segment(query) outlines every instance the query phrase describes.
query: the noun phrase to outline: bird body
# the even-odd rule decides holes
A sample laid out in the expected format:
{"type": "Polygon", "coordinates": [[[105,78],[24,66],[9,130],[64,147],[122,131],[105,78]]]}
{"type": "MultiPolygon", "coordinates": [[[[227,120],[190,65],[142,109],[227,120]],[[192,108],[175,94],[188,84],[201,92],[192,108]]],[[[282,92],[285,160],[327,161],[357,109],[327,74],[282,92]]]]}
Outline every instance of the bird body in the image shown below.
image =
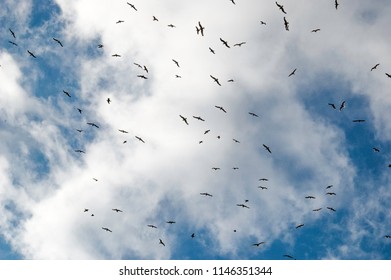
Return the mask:
{"type": "Polygon", "coordinates": [[[179,115],[184,122],[188,125],[189,125],[186,117],[185,117],[181,115],[179,115]]]}
{"type": "Polygon", "coordinates": [[[112,232],[109,228],[105,227],[102,227],[102,229],[108,232],[112,232]]]}
{"type": "Polygon", "coordinates": [[[211,75],[210,76],[220,87],[221,85],[219,81],[218,78],[215,77],[211,75]]]}
{"type": "Polygon", "coordinates": [[[225,113],[227,113],[225,109],[221,106],[214,106],[225,113]]]}
{"type": "Polygon", "coordinates": [[[206,192],[202,192],[202,193],[199,194],[205,196],[213,197],[214,196],[206,192]]]}
{"type": "Polygon", "coordinates": [[[279,9],[285,14],[287,14],[285,10],[284,9],[283,5],[282,5],[277,2],[275,2],[279,9]]]}
{"type": "Polygon", "coordinates": [[[30,54],[28,55],[33,56],[31,57],[35,58],[37,57],[33,54],[35,53],[33,53],[29,50],[26,51],[30,54]]]}
{"type": "Polygon", "coordinates": [[[140,141],[140,142],[145,143],[145,142],[141,137],[137,136],[134,137],[140,141]]]}
{"type": "Polygon", "coordinates": [[[289,31],[289,23],[286,19],[286,17],[282,18],[284,19],[284,24],[286,31],[289,31]]]}
{"type": "Polygon", "coordinates": [[[230,48],[230,46],[229,46],[227,41],[226,41],[221,38],[220,39],[220,40],[223,44],[224,45],[228,48],[230,48]]]}
{"type": "Polygon", "coordinates": [[[55,38],[51,38],[58,43],[62,48],[63,46],[63,45],[61,41],[55,38]]]}
{"type": "Polygon", "coordinates": [[[270,153],[272,153],[270,147],[264,144],[263,143],[263,147],[270,153]]]}

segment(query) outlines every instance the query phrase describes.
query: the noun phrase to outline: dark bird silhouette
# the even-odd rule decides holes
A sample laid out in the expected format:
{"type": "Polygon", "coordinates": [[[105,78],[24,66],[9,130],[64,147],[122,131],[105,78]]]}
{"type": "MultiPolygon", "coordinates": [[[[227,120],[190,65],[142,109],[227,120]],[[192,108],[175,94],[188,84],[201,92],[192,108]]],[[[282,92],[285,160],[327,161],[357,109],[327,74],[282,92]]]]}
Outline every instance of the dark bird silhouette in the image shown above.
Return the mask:
{"type": "Polygon", "coordinates": [[[207,130],[203,133],[206,134],[210,132],[210,130],[207,130]]]}
{"type": "Polygon", "coordinates": [[[295,73],[297,69],[295,69],[287,76],[290,77],[295,74],[295,73]]]}
{"type": "Polygon", "coordinates": [[[192,233],[191,236],[191,238],[194,238],[195,237],[195,233],[192,233]]]}
{"type": "Polygon", "coordinates": [[[249,114],[255,117],[260,117],[258,115],[252,112],[248,112],[249,114]]]}
{"type": "Polygon", "coordinates": [[[90,210],[86,208],[85,207],[84,212],[88,212],[90,210]]]}
{"type": "Polygon", "coordinates": [[[119,129],[119,132],[123,133],[127,133],[129,132],[121,129],[119,129]]]}
{"type": "Polygon", "coordinates": [[[263,244],[265,244],[265,242],[257,242],[259,243],[254,243],[251,245],[258,247],[263,244]]]}
{"type": "Polygon", "coordinates": [[[173,28],[177,27],[176,26],[172,24],[169,24],[168,27],[173,28]]]}
{"type": "Polygon", "coordinates": [[[137,11],[137,8],[132,4],[128,2],[126,3],[131,7],[136,11],[137,11]]]}
{"type": "Polygon", "coordinates": [[[209,47],[210,52],[213,54],[215,54],[215,51],[211,48],[209,47]]]}
{"type": "Polygon", "coordinates": [[[221,106],[216,106],[216,105],[214,106],[225,113],[227,113],[225,109],[221,106]]]}
{"type": "Polygon", "coordinates": [[[82,114],[82,109],[78,108],[77,109],[80,114],[82,114]]]}
{"type": "Polygon", "coordinates": [[[241,142],[236,139],[234,139],[232,140],[236,143],[240,143],[241,142]]]}
{"type": "Polygon", "coordinates": [[[240,167],[234,167],[231,169],[236,170],[240,169],[238,168],[240,167]]]}
{"type": "Polygon", "coordinates": [[[175,77],[178,78],[183,78],[181,76],[176,74],[175,77]]]}
{"type": "Polygon", "coordinates": [[[334,208],[330,207],[325,207],[328,209],[334,212],[336,211],[334,208]]]}
{"type": "Polygon", "coordinates": [[[230,0],[235,6],[237,4],[233,1],[235,0],[230,0]]]}
{"type": "Polygon", "coordinates": [[[108,232],[112,232],[109,228],[105,227],[102,227],[102,229],[108,232]]]}
{"type": "Polygon", "coordinates": [[[51,38],[56,42],[62,47],[63,47],[63,45],[61,41],[55,38],[51,38]]]}
{"type": "Polygon", "coordinates": [[[220,37],[220,41],[228,48],[230,48],[230,47],[227,42],[228,41],[226,41],[221,38],[220,37]]]}
{"type": "Polygon", "coordinates": [[[204,119],[199,116],[194,116],[192,117],[200,121],[206,121],[204,119]]]}
{"type": "Polygon", "coordinates": [[[179,115],[184,122],[188,125],[189,125],[186,117],[184,117],[181,115],[179,115]]]}
{"type": "Polygon", "coordinates": [[[117,54],[113,54],[112,57],[121,57],[121,55],[117,54]]]}
{"type": "Polygon", "coordinates": [[[333,185],[329,185],[325,188],[328,189],[329,189],[333,187],[333,185]]]}
{"type": "Polygon", "coordinates": [[[351,122],[358,122],[356,123],[365,122],[365,120],[363,119],[356,119],[351,122]]]}
{"type": "Polygon", "coordinates": [[[391,238],[391,235],[385,235],[384,238],[391,238]]]}
{"type": "Polygon", "coordinates": [[[176,222],[171,220],[170,221],[166,221],[166,223],[171,224],[175,224],[176,222]]]}
{"type": "Polygon", "coordinates": [[[226,82],[234,82],[234,80],[232,79],[230,79],[226,82]]]}
{"type": "Polygon", "coordinates": [[[216,171],[221,169],[218,167],[212,167],[212,169],[216,171]]]}
{"type": "Polygon", "coordinates": [[[11,34],[13,37],[14,38],[16,39],[15,33],[13,32],[14,31],[9,28],[9,30],[11,34]]]}
{"type": "Polygon", "coordinates": [[[334,192],[327,192],[326,195],[336,195],[336,193],[334,192]]]}
{"type": "Polygon", "coordinates": [[[345,108],[346,104],[346,101],[343,101],[340,106],[339,110],[341,111],[345,108]]]}
{"type": "Polygon", "coordinates": [[[233,45],[235,46],[239,46],[240,47],[244,44],[246,44],[246,42],[240,42],[242,43],[237,43],[233,45]]]}
{"type": "Polygon", "coordinates": [[[205,29],[201,24],[199,20],[198,22],[198,28],[196,25],[196,30],[198,35],[200,32],[203,37],[204,35],[204,29],[205,29]]]}
{"type": "Polygon", "coordinates": [[[18,46],[18,44],[12,41],[8,41],[9,43],[13,45],[18,46]]]}
{"type": "Polygon", "coordinates": [[[79,133],[83,132],[83,130],[77,129],[76,129],[79,133]]]}
{"type": "Polygon", "coordinates": [[[110,98],[106,98],[108,99],[106,100],[109,105],[111,103],[111,99],[110,98]]]}
{"type": "Polygon", "coordinates": [[[248,208],[249,210],[250,207],[244,204],[235,204],[238,206],[244,208],[248,208]]]}
{"type": "Polygon", "coordinates": [[[339,4],[337,0],[335,0],[335,9],[338,9],[339,4]]]}
{"type": "Polygon", "coordinates": [[[85,153],[85,151],[78,149],[74,151],[80,153],[85,153]]]}
{"type": "Polygon", "coordinates": [[[265,22],[261,20],[260,22],[262,25],[266,25],[266,22],[265,22]]]}
{"type": "Polygon", "coordinates": [[[151,228],[156,228],[154,229],[158,228],[154,225],[150,224],[146,225],[151,228]]]}
{"type": "Polygon", "coordinates": [[[307,196],[304,198],[309,199],[315,199],[315,197],[313,196],[307,196]]]}
{"type": "Polygon", "coordinates": [[[373,147],[373,150],[376,152],[380,152],[380,149],[379,148],[373,147]]]}
{"type": "Polygon", "coordinates": [[[296,259],[290,255],[286,254],[284,254],[283,257],[289,258],[292,259],[296,259]]]}
{"type": "Polygon", "coordinates": [[[99,180],[95,178],[91,178],[95,181],[97,181],[99,180]]]}
{"type": "Polygon", "coordinates": [[[263,190],[265,190],[269,188],[263,186],[259,186],[257,187],[263,190]]]}
{"type": "Polygon", "coordinates": [[[310,31],[315,33],[320,31],[320,28],[315,29],[312,30],[310,31]]]}
{"type": "Polygon", "coordinates": [[[98,44],[98,48],[103,48],[103,44],[98,44]]]}
{"type": "Polygon", "coordinates": [[[142,75],[137,75],[137,77],[144,79],[148,79],[146,76],[142,75]]]}
{"type": "Polygon", "coordinates": [[[287,14],[285,10],[284,9],[283,5],[278,4],[280,3],[275,2],[279,9],[285,14],[287,14]]]}
{"type": "Polygon", "coordinates": [[[143,70],[147,72],[148,73],[149,72],[147,67],[144,65],[143,68],[143,70]]]}
{"type": "Polygon", "coordinates": [[[289,31],[289,23],[284,16],[284,24],[286,31],[289,31]]]}
{"type": "Polygon", "coordinates": [[[315,209],[311,210],[316,212],[321,210],[323,208],[316,208],[318,209],[315,209]]]}
{"type": "Polygon", "coordinates": [[[300,224],[296,226],[296,229],[300,228],[304,226],[304,224],[300,224]]]}
{"type": "Polygon", "coordinates": [[[33,58],[37,58],[36,57],[31,51],[27,50],[27,51],[31,57],[32,56],[33,58]]]}
{"type": "Polygon", "coordinates": [[[199,194],[205,196],[213,197],[214,196],[206,192],[202,192],[202,193],[199,194]]]}
{"type": "Polygon", "coordinates": [[[124,212],[122,210],[116,208],[112,209],[112,210],[118,213],[119,212],[124,212]]]}
{"type": "Polygon", "coordinates": [[[385,73],[388,78],[391,78],[391,74],[387,73],[385,73]]]}
{"type": "Polygon", "coordinates": [[[210,76],[220,87],[221,85],[219,81],[218,78],[215,77],[211,75],[210,76]]]}
{"type": "Polygon", "coordinates": [[[158,20],[154,15],[153,17],[153,21],[158,21],[158,20]]]}
{"type": "Polygon", "coordinates": [[[134,137],[143,143],[145,143],[145,141],[141,138],[137,136],[134,137]]]}
{"type": "Polygon", "coordinates": [[[178,66],[176,67],[180,67],[178,61],[177,61],[173,59],[171,60],[178,66]]]}
{"type": "Polygon", "coordinates": [[[263,147],[270,153],[272,153],[270,147],[266,146],[268,145],[263,144],[263,147]]]}
{"type": "Polygon", "coordinates": [[[125,22],[122,20],[118,20],[116,23],[117,24],[125,22]]]}
{"type": "Polygon", "coordinates": [[[70,92],[68,92],[64,90],[63,89],[63,93],[69,97],[70,97],[72,96],[68,93],[70,92]]]}
{"type": "Polygon", "coordinates": [[[94,123],[90,122],[87,122],[87,124],[97,128],[99,128],[99,126],[94,123]]]}
{"type": "Polygon", "coordinates": [[[136,63],[132,63],[135,65],[142,69],[144,68],[140,65],[141,64],[136,63]]]}
{"type": "Polygon", "coordinates": [[[266,178],[260,178],[259,181],[268,181],[268,179],[266,178]]]}
{"type": "Polygon", "coordinates": [[[371,70],[372,71],[376,69],[377,69],[377,67],[381,64],[378,63],[372,67],[371,70]]]}
{"type": "Polygon", "coordinates": [[[328,105],[330,105],[333,109],[337,109],[336,108],[335,104],[331,103],[328,103],[328,105]]]}
{"type": "Polygon", "coordinates": [[[163,245],[164,246],[165,246],[164,241],[163,243],[162,239],[159,239],[159,244],[163,245]]]}

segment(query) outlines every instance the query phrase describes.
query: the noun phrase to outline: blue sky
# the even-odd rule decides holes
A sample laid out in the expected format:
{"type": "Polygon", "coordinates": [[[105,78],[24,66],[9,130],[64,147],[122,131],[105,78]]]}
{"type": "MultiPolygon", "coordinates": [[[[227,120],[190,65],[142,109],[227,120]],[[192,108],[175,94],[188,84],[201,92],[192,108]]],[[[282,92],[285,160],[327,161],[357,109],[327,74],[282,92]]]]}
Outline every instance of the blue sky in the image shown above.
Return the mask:
{"type": "Polygon", "coordinates": [[[388,1],[342,1],[336,10],[332,0],[277,1],[284,6],[285,14],[271,1],[248,0],[186,1],[172,0],[124,1],[62,0],[41,2],[29,0],[15,2],[4,0],[0,13],[1,32],[0,53],[0,208],[0,259],[287,259],[284,255],[306,260],[337,259],[391,259],[391,221],[390,169],[391,159],[391,99],[389,94],[391,66],[389,26],[391,5],[388,1]],[[205,27],[203,37],[195,31],[199,21],[205,27]],[[284,28],[284,16],[289,23],[289,31],[284,28]],[[220,87],[210,76],[218,78],[220,87]],[[228,41],[228,49],[220,39],[228,41]],[[270,154],[263,145],[270,147],[270,154]]]}

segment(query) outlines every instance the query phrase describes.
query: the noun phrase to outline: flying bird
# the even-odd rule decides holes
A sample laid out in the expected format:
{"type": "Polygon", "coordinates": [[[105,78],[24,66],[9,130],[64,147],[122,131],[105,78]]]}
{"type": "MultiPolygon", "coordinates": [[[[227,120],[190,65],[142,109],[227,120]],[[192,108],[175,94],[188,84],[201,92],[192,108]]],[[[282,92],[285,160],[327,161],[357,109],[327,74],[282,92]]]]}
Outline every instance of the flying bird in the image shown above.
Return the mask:
{"type": "Polygon", "coordinates": [[[116,23],[117,24],[125,22],[122,20],[118,20],[116,23]]]}
{"type": "Polygon", "coordinates": [[[196,25],[196,30],[198,35],[200,32],[203,37],[204,35],[204,29],[205,29],[201,24],[199,20],[198,22],[198,28],[196,25]]]}
{"type": "Polygon", "coordinates": [[[206,121],[204,119],[199,116],[194,116],[192,117],[200,121],[206,121]]]}
{"type": "Polygon", "coordinates": [[[203,133],[206,134],[210,132],[210,130],[207,130],[203,133]]]}
{"type": "Polygon", "coordinates": [[[111,99],[110,98],[106,98],[108,99],[106,100],[109,105],[111,103],[111,99]]]}
{"type": "Polygon", "coordinates": [[[119,128],[119,132],[124,133],[129,133],[127,131],[120,129],[119,128]]]}
{"type": "Polygon", "coordinates": [[[102,229],[108,232],[112,232],[109,228],[105,227],[102,227],[102,229]]]}
{"type": "Polygon", "coordinates": [[[338,9],[339,4],[337,0],[335,0],[335,9],[338,9]]]}
{"type": "Polygon", "coordinates": [[[12,41],[8,41],[9,43],[13,45],[18,46],[18,44],[12,41]]]}
{"type": "Polygon", "coordinates": [[[316,208],[318,209],[315,209],[311,210],[316,212],[321,210],[323,208],[316,208]]]}
{"type": "Polygon", "coordinates": [[[80,114],[82,114],[82,109],[78,108],[77,109],[80,114]]]}
{"type": "Polygon", "coordinates": [[[113,54],[112,57],[121,57],[121,55],[117,54],[113,54]]]}
{"type": "Polygon", "coordinates": [[[84,212],[88,212],[90,210],[86,208],[85,207],[84,212]]]}
{"type": "Polygon", "coordinates": [[[295,73],[297,69],[296,68],[287,76],[290,77],[295,74],[295,73]]]}
{"type": "Polygon", "coordinates": [[[272,153],[270,147],[264,144],[263,143],[263,147],[270,153],[272,153]]]}
{"type": "Polygon", "coordinates": [[[83,130],[77,129],[76,129],[79,133],[83,132],[83,130]]]}
{"type": "Polygon", "coordinates": [[[304,226],[304,224],[300,224],[296,226],[296,229],[300,228],[304,226]]]}
{"type": "Polygon", "coordinates": [[[90,122],[87,123],[87,124],[94,127],[99,128],[99,126],[94,123],[90,122]]]}
{"type": "Polygon", "coordinates": [[[221,106],[216,106],[216,105],[214,106],[225,113],[227,113],[225,109],[221,106]]]}
{"type": "Polygon", "coordinates": [[[158,228],[154,225],[150,224],[146,225],[151,228],[156,228],[154,229],[158,228]]]}
{"type": "Polygon", "coordinates": [[[261,245],[266,243],[264,242],[257,242],[259,243],[254,243],[251,245],[259,247],[261,245]]]}
{"type": "Polygon", "coordinates": [[[126,3],[131,7],[136,11],[137,11],[136,7],[132,4],[128,2],[126,3]]]}
{"type": "Polygon", "coordinates": [[[237,43],[233,45],[235,46],[239,46],[240,47],[244,44],[246,44],[246,42],[240,42],[242,43],[237,43]]]}
{"type": "Polygon", "coordinates": [[[329,189],[333,187],[333,185],[329,185],[325,188],[328,189],[329,189]]]}
{"type": "Polygon", "coordinates": [[[315,29],[312,30],[310,31],[315,33],[320,31],[320,28],[315,29]]]}
{"type": "Polygon", "coordinates": [[[249,112],[247,113],[255,117],[260,117],[258,115],[252,112],[249,112]]]}
{"type": "Polygon", "coordinates": [[[234,80],[232,79],[230,79],[226,82],[234,82],[234,80]]]}
{"type": "Polygon", "coordinates": [[[191,236],[191,238],[194,238],[195,237],[195,233],[192,233],[191,236]]]}
{"type": "Polygon", "coordinates": [[[158,20],[154,15],[153,17],[153,21],[158,21],[158,20]]]}
{"type": "Polygon", "coordinates": [[[178,61],[177,61],[173,59],[171,60],[178,66],[176,67],[180,67],[178,61]]]}
{"type": "Polygon", "coordinates": [[[269,188],[263,186],[259,186],[257,187],[263,190],[265,190],[269,188]]]}
{"type": "Polygon", "coordinates": [[[260,22],[262,25],[266,25],[266,22],[265,22],[261,20],[260,22]]]}
{"type": "Polygon", "coordinates": [[[143,143],[145,143],[145,141],[141,138],[137,136],[134,137],[143,143]]]}
{"type": "Polygon", "coordinates": [[[61,41],[55,38],[51,38],[58,43],[62,48],[63,46],[63,45],[61,41]]]}
{"type": "Polygon", "coordinates": [[[13,32],[14,31],[9,28],[9,30],[12,36],[16,39],[15,33],[13,32]]]}
{"type": "Polygon", "coordinates": [[[315,197],[313,196],[307,196],[304,198],[309,199],[315,199],[315,197]]]}
{"type": "Polygon", "coordinates": [[[240,167],[234,167],[231,169],[236,170],[240,169],[238,168],[240,167]]]}
{"type": "Polygon", "coordinates": [[[137,75],[137,77],[144,79],[148,79],[146,76],[142,75],[137,75]]]}
{"type": "Polygon", "coordinates": [[[250,207],[244,204],[235,204],[238,206],[244,208],[248,208],[249,210],[250,207]]]}
{"type": "Polygon", "coordinates": [[[220,87],[221,85],[219,81],[218,78],[215,77],[211,75],[210,76],[220,87]]]}
{"type": "Polygon", "coordinates": [[[183,78],[181,76],[176,74],[175,77],[178,78],[183,78]]]}
{"type": "Polygon", "coordinates": [[[340,106],[339,110],[341,111],[345,108],[346,104],[346,101],[343,101],[340,106]]]}
{"type": "Polygon", "coordinates": [[[68,91],[63,90],[63,93],[69,97],[71,97],[71,96],[68,91]]]}
{"type": "Polygon", "coordinates": [[[266,178],[260,178],[259,181],[268,181],[268,179],[266,178]]]}
{"type": "Polygon", "coordinates": [[[282,256],[292,259],[296,259],[290,255],[286,254],[285,254],[282,256]]]}
{"type": "Polygon", "coordinates": [[[213,197],[214,196],[206,192],[202,192],[202,193],[199,194],[205,196],[213,197]]]}
{"type": "Polygon", "coordinates": [[[275,2],[279,9],[285,14],[287,14],[285,10],[284,9],[283,5],[281,5],[277,2],[275,2]]]}
{"type": "Polygon", "coordinates": [[[103,44],[98,44],[98,48],[103,48],[103,44]]]}
{"type": "Polygon", "coordinates": [[[356,119],[351,122],[357,122],[357,123],[361,122],[365,122],[365,120],[363,119],[356,119]]]}
{"type": "Polygon", "coordinates": [[[385,235],[384,238],[391,238],[391,235],[385,235]]]}
{"type": "Polygon", "coordinates": [[[215,52],[210,46],[209,48],[210,52],[213,54],[215,54],[215,52]]]}
{"type": "Polygon", "coordinates": [[[171,224],[177,223],[175,221],[169,220],[171,221],[166,221],[166,223],[171,224]]]}
{"type": "Polygon", "coordinates": [[[233,1],[235,0],[230,0],[235,6],[237,4],[233,1]]]}
{"type": "Polygon", "coordinates": [[[373,150],[376,152],[380,152],[380,149],[379,148],[373,147],[373,150]]]}
{"type": "Polygon", "coordinates": [[[377,69],[377,67],[381,64],[378,63],[372,67],[371,70],[372,71],[376,69],[377,69]]]}
{"type": "Polygon", "coordinates": [[[333,109],[337,109],[336,108],[335,104],[331,103],[328,103],[328,105],[330,105],[333,109]]]}
{"type": "Polygon", "coordinates": [[[334,212],[336,211],[334,208],[330,207],[325,207],[328,209],[334,212]]]}
{"type": "Polygon", "coordinates": [[[172,24],[169,24],[168,27],[173,28],[177,27],[176,26],[172,24]]]}
{"type": "Polygon", "coordinates": [[[334,192],[327,192],[326,195],[336,195],[336,193],[334,192]]]}
{"type": "Polygon", "coordinates": [[[122,210],[116,208],[112,209],[112,210],[118,213],[119,212],[124,212],[122,210]]]}
{"type": "Polygon", "coordinates": [[[221,169],[218,167],[212,167],[212,169],[216,171],[221,169]]]}
{"type": "Polygon", "coordinates": [[[388,78],[391,78],[391,74],[387,73],[385,73],[388,78]]]}
{"type": "Polygon", "coordinates": [[[164,246],[165,246],[164,241],[163,243],[162,239],[159,239],[159,244],[163,245],[164,246]]]}
{"type": "Polygon", "coordinates": [[[220,41],[228,48],[230,48],[230,47],[227,42],[228,41],[226,41],[221,38],[220,37],[220,41]]]}
{"type": "Polygon", "coordinates": [[[236,139],[234,139],[232,140],[236,143],[240,143],[241,142],[236,139]]]}
{"type": "Polygon", "coordinates": [[[74,151],[80,153],[85,153],[85,151],[78,149],[74,151]]]}
{"type": "Polygon", "coordinates": [[[286,31],[289,31],[289,23],[284,16],[284,24],[286,31]]]}
{"type": "Polygon", "coordinates": [[[189,125],[186,117],[184,117],[181,115],[179,115],[184,122],[188,125],[189,125]]]}
{"type": "Polygon", "coordinates": [[[32,56],[33,58],[37,58],[36,57],[31,51],[27,50],[27,51],[31,57],[32,56]]]}

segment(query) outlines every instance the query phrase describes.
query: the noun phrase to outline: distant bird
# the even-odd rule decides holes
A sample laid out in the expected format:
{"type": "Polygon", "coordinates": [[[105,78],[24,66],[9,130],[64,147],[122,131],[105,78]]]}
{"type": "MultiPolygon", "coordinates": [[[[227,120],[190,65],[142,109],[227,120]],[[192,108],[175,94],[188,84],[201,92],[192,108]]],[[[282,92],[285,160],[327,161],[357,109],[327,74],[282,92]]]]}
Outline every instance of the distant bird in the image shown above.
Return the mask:
{"type": "Polygon", "coordinates": [[[137,11],[136,7],[132,4],[128,2],[126,3],[131,7],[136,11],[137,11]]]}
{"type": "Polygon", "coordinates": [[[177,27],[176,26],[172,24],[169,24],[168,27],[173,28],[177,27]]]}
{"type": "Polygon", "coordinates": [[[216,171],[221,169],[218,167],[212,167],[212,169],[216,171]]]}
{"type": "Polygon", "coordinates": [[[387,73],[385,73],[388,78],[391,78],[391,74],[387,73]]]}
{"type": "Polygon", "coordinates": [[[234,139],[232,140],[236,143],[240,143],[241,142],[236,139],[234,139]]]}
{"type": "Polygon", "coordinates": [[[361,122],[365,122],[365,120],[363,119],[356,119],[351,122],[357,122],[357,123],[361,122]]]}
{"type": "Polygon", "coordinates": [[[173,59],[171,60],[178,66],[176,67],[180,67],[178,61],[177,61],[173,59]]]}
{"type": "Polygon", "coordinates": [[[225,109],[221,106],[216,106],[216,105],[214,106],[225,113],[227,113],[225,109]]]}
{"type": "Polygon", "coordinates": [[[238,206],[244,208],[248,208],[249,210],[250,207],[244,204],[235,204],[238,206]]]}
{"type": "Polygon", "coordinates": [[[326,195],[336,195],[336,193],[334,192],[327,192],[326,195]]]}
{"type": "Polygon", "coordinates": [[[284,16],[284,24],[286,31],[289,31],[289,23],[284,16]]]}
{"type": "Polygon", "coordinates": [[[210,132],[210,130],[207,130],[203,133],[206,134],[210,132]]]}
{"type": "Polygon", "coordinates": [[[227,42],[228,41],[226,41],[221,38],[220,37],[220,41],[228,48],[230,48],[230,47],[227,42]]]}
{"type": "Polygon", "coordinates": [[[98,44],[98,48],[103,48],[103,44],[98,44]]]}
{"type": "Polygon", "coordinates": [[[236,170],[240,169],[238,168],[240,167],[234,167],[231,169],[236,170]]]}
{"type": "Polygon", "coordinates": [[[275,2],[279,9],[285,14],[287,14],[285,10],[284,9],[283,5],[278,4],[280,3],[275,2]]]}
{"type": "Polygon", "coordinates": [[[123,133],[127,133],[129,132],[121,129],[119,129],[119,132],[123,133]]]}
{"type": "Polygon", "coordinates": [[[257,187],[263,190],[265,190],[269,188],[263,186],[259,186],[257,187]]]}
{"type": "Polygon", "coordinates": [[[290,77],[295,74],[295,73],[297,69],[296,68],[287,76],[290,77]]]}
{"type": "Polygon", "coordinates": [[[95,181],[97,181],[99,180],[95,178],[91,178],[95,181]]]}
{"type": "Polygon", "coordinates": [[[78,149],[74,151],[80,153],[85,153],[85,151],[78,149]]]}
{"type": "Polygon", "coordinates": [[[118,20],[116,23],[117,24],[125,22],[122,20],[118,20]]]}
{"type": "Polygon", "coordinates": [[[108,232],[112,232],[109,228],[105,227],[102,227],[102,229],[108,232]]]}
{"type": "Polygon", "coordinates": [[[111,103],[111,99],[110,98],[106,98],[108,99],[106,100],[109,105],[111,103]]]}
{"type": "Polygon", "coordinates": [[[140,141],[140,142],[145,143],[145,141],[141,138],[137,136],[134,137],[140,141]]]}
{"type": "Polygon", "coordinates": [[[215,52],[210,46],[209,48],[210,52],[213,54],[215,54],[215,52]]]}
{"type": "Polygon", "coordinates": [[[251,245],[259,247],[261,245],[266,243],[264,242],[257,242],[259,243],[254,243],[251,245]]]}
{"type": "Polygon", "coordinates": [[[87,124],[94,127],[99,128],[99,126],[94,123],[90,122],[87,123],[87,124]]]}
{"type": "Polygon", "coordinates": [[[266,22],[265,22],[261,20],[260,22],[262,25],[266,25],[266,22]]]}
{"type": "Polygon", "coordinates": [[[341,111],[345,108],[346,104],[346,101],[343,101],[340,106],[339,110],[341,111]]]}
{"type": "Polygon", "coordinates": [[[142,75],[137,75],[137,77],[144,79],[148,79],[146,76],[142,75]]]}
{"type": "Polygon", "coordinates": [[[195,237],[195,233],[192,233],[191,236],[191,238],[194,238],[195,237]]]}
{"type": "Polygon", "coordinates": [[[218,78],[215,77],[211,75],[210,76],[220,87],[221,85],[219,81],[218,78]]]}
{"type": "Polygon", "coordinates": [[[171,224],[175,224],[176,222],[171,220],[170,221],[166,221],[166,223],[171,224]]]}
{"type": "Polygon", "coordinates": [[[205,29],[201,24],[199,20],[198,22],[198,28],[196,25],[196,30],[198,35],[200,32],[203,37],[204,35],[204,29],[205,29]]]}
{"type": "Polygon", "coordinates": [[[153,21],[158,21],[158,20],[154,15],[153,17],[153,21]]]}
{"type": "Polygon", "coordinates": [[[247,113],[255,117],[260,117],[258,115],[252,112],[249,112],[247,113]]]}
{"type": "Polygon", "coordinates": [[[235,46],[239,46],[240,47],[244,44],[246,44],[246,42],[240,42],[242,43],[237,43],[233,45],[235,46]]]}
{"type": "Polygon", "coordinates": [[[119,212],[124,212],[122,210],[116,208],[112,209],[112,210],[118,213],[119,212]]]}
{"type": "Polygon", "coordinates": [[[9,28],[9,30],[11,34],[13,37],[14,38],[16,39],[15,33],[13,32],[14,31],[9,28]]]}
{"type": "Polygon", "coordinates": [[[307,196],[304,198],[309,199],[315,199],[315,197],[313,196],[307,196]]]}
{"type": "Polygon", "coordinates": [[[334,212],[336,211],[334,208],[330,207],[325,207],[328,209],[334,212]]]}
{"type": "Polygon", "coordinates": [[[184,122],[188,125],[189,125],[186,117],[184,117],[181,115],[179,115],[184,122]]]}
{"type": "Polygon", "coordinates": [[[147,67],[144,65],[143,68],[145,72],[146,70],[147,74],[149,72],[147,67]]]}
{"type": "Polygon", "coordinates": [[[264,144],[263,143],[263,147],[270,153],[272,153],[270,147],[264,144]]]}
{"type": "Polygon", "coordinates": [[[202,192],[202,193],[199,194],[205,196],[213,197],[214,196],[206,192],[202,192]]]}
{"type": "Polygon", "coordinates": [[[77,109],[80,114],[82,114],[82,109],[78,108],[77,109]]]}
{"type": "Polygon", "coordinates": [[[55,38],[51,38],[58,43],[62,48],[63,46],[63,45],[61,41],[55,38]]]}
{"type": "Polygon", "coordinates": [[[259,181],[268,181],[268,179],[266,178],[260,178],[259,181]]]}
{"type": "Polygon", "coordinates": [[[335,0],[335,9],[338,9],[339,4],[337,0],[335,0]]]}
{"type": "Polygon", "coordinates": [[[330,105],[333,109],[337,109],[336,108],[335,104],[331,103],[328,103],[328,105],[330,105]]]}
{"type": "Polygon", "coordinates": [[[13,45],[18,46],[18,44],[12,41],[8,41],[9,43],[13,45]]]}
{"type": "Polygon", "coordinates": [[[385,235],[384,238],[391,238],[391,235],[385,235]]]}
{"type": "Polygon", "coordinates": [[[230,79],[226,82],[234,82],[234,80],[232,79],[230,79]]]}
{"type": "Polygon", "coordinates": [[[83,132],[83,130],[77,129],[76,129],[79,133],[83,132]]]}
{"type": "Polygon", "coordinates": [[[371,70],[372,71],[376,69],[377,69],[377,67],[381,64],[378,63],[372,67],[371,70]]]}
{"type": "Polygon", "coordinates": [[[183,78],[181,76],[176,74],[175,77],[178,78],[183,78]]]}
{"type": "Polygon", "coordinates": [[[237,4],[233,1],[235,0],[230,0],[235,6],[237,4]]]}
{"type": "Polygon", "coordinates": [[[321,210],[323,208],[316,208],[318,209],[315,209],[311,210],[316,212],[321,210]]]}
{"type": "Polygon", "coordinates": [[[63,90],[63,93],[69,97],[71,97],[71,96],[68,91],[63,90]]]}
{"type": "Polygon", "coordinates": [[[121,55],[117,54],[113,54],[112,57],[121,57],[121,55]]]}
{"type": "Polygon", "coordinates": [[[296,226],[296,229],[300,228],[304,226],[304,224],[300,224],[296,226]]]}
{"type": "Polygon", "coordinates": [[[165,246],[164,241],[163,243],[162,239],[159,239],[159,244],[163,245],[164,246],[165,246]]]}
{"type": "Polygon", "coordinates": [[[310,31],[315,33],[320,31],[320,28],[315,29],[312,30],[310,31]]]}
{"type": "Polygon", "coordinates": [[[380,149],[379,148],[373,147],[373,150],[376,152],[380,152],[380,149]]]}
{"type": "Polygon", "coordinates": [[[292,259],[296,259],[290,255],[286,254],[285,254],[282,256],[292,259]]]}
{"type": "Polygon", "coordinates": [[[84,212],[88,212],[90,210],[86,208],[85,207],[84,212]]]}
{"type": "Polygon", "coordinates": [[[134,62],[133,64],[137,66],[142,69],[144,68],[139,64],[134,62]]]}
{"type": "Polygon", "coordinates": [[[325,188],[328,189],[329,189],[333,187],[333,185],[329,185],[325,188]]]}
{"type": "Polygon", "coordinates": [[[194,116],[192,117],[200,121],[206,121],[204,119],[199,116],[194,116]]]}
{"type": "Polygon", "coordinates": [[[31,51],[27,50],[27,51],[31,57],[32,56],[33,58],[37,58],[36,57],[31,51]]]}
{"type": "Polygon", "coordinates": [[[146,225],[151,228],[156,228],[154,229],[158,228],[154,225],[150,224],[146,225]]]}

